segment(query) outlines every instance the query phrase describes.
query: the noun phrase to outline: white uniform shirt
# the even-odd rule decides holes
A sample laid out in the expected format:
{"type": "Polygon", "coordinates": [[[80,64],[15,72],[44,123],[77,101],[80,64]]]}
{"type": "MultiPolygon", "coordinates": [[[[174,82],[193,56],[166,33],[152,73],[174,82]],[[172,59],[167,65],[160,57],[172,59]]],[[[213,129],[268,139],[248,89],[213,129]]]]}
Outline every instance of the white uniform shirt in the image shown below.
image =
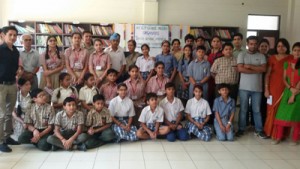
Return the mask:
{"type": "Polygon", "coordinates": [[[142,123],[146,123],[146,124],[159,122],[163,122],[164,114],[163,109],[159,106],[157,106],[154,112],[151,111],[150,106],[146,106],[148,107],[145,107],[142,111],[138,121],[142,123]]]}
{"type": "Polygon", "coordinates": [[[139,68],[140,72],[150,72],[153,68],[154,70],[155,63],[155,59],[154,57],[150,57],[149,55],[148,59],[144,59],[146,58],[143,56],[139,56],[141,57],[138,57],[136,62],[136,66],[139,68]]]}
{"type": "Polygon", "coordinates": [[[135,116],[135,113],[133,101],[130,98],[126,97],[123,99],[122,100],[120,96],[116,96],[118,97],[113,98],[110,102],[108,109],[110,110],[111,116],[120,117],[124,117],[128,116],[131,117],[135,116]]]}
{"type": "Polygon", "coordinates": [[[183,105],[180,99],[179,99],[175,97],[174,98],[173,102],[171,104],[167,99],[167,97],[165,97],[160,103],[160,107],[162,107],[163,108],[166,119],[171,122],[172,121],[176,121],[177,118],[179,114],[180,111],[181,113],[184,109],[183,105]]]}
{"type": "Polygon", "coordinates": [[[91,88],[87,87],[89,86],[85,86],[81,88],[79,92],[79,100],[84,101],[85,101],[86,104],[90,104],[93,103],[93,97],[98,93],[100,92],[97,92],[97,88],[94,86],[91,88]]]}
{"type": "Polygon", "coordinates": [[[200,117],[202,118],[206,118],[206,116],[212,114],[210,107],[208,103],[205,99],[201,98],[202,99],[198,100],[194,97],[194,98],[188,100],[185,110],[186,113],[190,114],[192,118],[200,117]]]}

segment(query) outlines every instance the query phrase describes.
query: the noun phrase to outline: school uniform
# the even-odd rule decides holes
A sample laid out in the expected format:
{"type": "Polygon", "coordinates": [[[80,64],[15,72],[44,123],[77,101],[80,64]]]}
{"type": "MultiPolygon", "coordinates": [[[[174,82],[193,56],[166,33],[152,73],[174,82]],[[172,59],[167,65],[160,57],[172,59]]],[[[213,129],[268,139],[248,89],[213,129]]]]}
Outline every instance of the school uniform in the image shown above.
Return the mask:
{"type": "MultiPolygon", "coordinates": [[[[183,104],[182,104],[181,100],[175,97],[174,98],[173,102],[169,102],[166,96],[160,103],[160,107],[164,110],[164,117],[170,122],[174,124],[175,124],[179,114],[184,110],[183,104]]],[[[177,130],[171,130],[167,135],[167,140],[172,142],[176,140],[177,137],[180,140],[184,141],[189,139],[189,136],[186,129],[182,127],[182,129],[177,130]]]]}
{"type": "MultiPolygon", "coordinates": [[[[93,109],[88,113],[86,122],[85,124],[88,128],[93,127],[93,129],[97,129],[102,127],[107,124],[112,123],[112,119],[110,113],[108,109],[104,107],[101,111],[102,112],[98,112],[94,109],[93,109]]],[[[88,149],[93,148],[99,147],[105,143],[112,141],[115,137],[115,135],[111,128],[107,128],[101,132],[95,133],[93,135],[89,135],[89,139],[85,142],[85,144],[88,149]]]]}
{"type": "MultiPolygon", "coordinates": [[[[40,58],[41,65],[45,65],[47,70],[54,70],[61,66],[61,65],[65,65],[65,59],[63,53],[61,53],[60,51],[59,56],[55,53],[54,55],[50,55],[48,59],[45,58],[46,52],[45,52],[41,54],[41,60],[40,58]]],[[[59,76],[61,72],[59,72],[49,75],[50,81],[51,79],[52,89],[55,89],[59,87],[60,86],[59,81],[59,76]]],[[[46,85],[46,80],[44,76],[41,76],[41,80],[40,83],[39,88],[44,89],[44,88],[46,85]]],[[[49,53],[53,52],[49,50],[49,53]]]]}
{"type": "Polygon", "coordinates": [[[88,61],[89,55],[88,51],[86,49],[82,48],[77,49],[77,51],[73,46],[67,49],[66,48],[65,55],[65,59],[68,60],[70,68],[74,71],[74,73],[78,75],[79,76],[83,70],[87,61],[88,61]]]}
{"type": "Polygon", "coordinates": [[[144,123],[145,123],[148,129],[152,131],[154,131],[156,130],[155,125],[156,122],[162,123],[164,119],[164,113],[163,109],[159,106],[156,107],[154,111],[155,112],[152,112],[150,106],[147,106],[142,110],[141,114],[139,118],[139,122],[144,123]]]}
{"type": "MultiPolygon", "coordinates": [[[[191,118],[195,120],[196,122],[203,123],[205,120],[206,116],[211,115],[211,110],[207,101],[202,98],[199,100],[198,101],[195,97],[193,98],[188,100],[185,110],[186,114],[190,114],[191,118]]],[[[198,129],[198,127],[194,124],[188,121],[185,127],[186,128],[187,128],[189,134],[193,134],[194,135],[198,138],[204,141],[208,141],[211,139],[212,133],[212,129],[207,125],[208,124],[204,125],[203,129],[198,129]]]]}
{"type": "MultiPolygon", "coordinates": [[[[133,102],[130,98],[126,97],[123,100],[120,96],[116,96],[118,97],[113,98],[110,103],[108,108],[112,116],[122,123],[123,125],[127,125],[130,117],[134,117],[135,116],[135,112],[133,102]]],[[[138,140],[136,133],[137,129],[136,126],[132,125],[131,124],[131,129],[129,133],[116,124],[112,124],[112,128],[116,135],[117,139],[117,141],[120,141],[121,139],[130,141],[134,141],[138,140]]]]}
{"type": "MultiPolygon", "coordinates": [[[[41,132],[48,128],[48,126],[52,126],[54,123],[55,115],[53,107],[47,103],[42,105],[38,105],[34,103],[28,108],[26,112],[24,122],[27,124],[33,125],[35,129],[36,129],[40,132],[41,132]]],[[[49,133],[40,138],[40,140],[36,143],[33,144],[39,149],[45,151],[47,151],[51,149],[51,145],[47,143],[47,139],[49,135],[53,133],[49,131],[49,133]]],[[[27,130],[21,134],[18,139],[19,143],[24,144],[29,144],[31,143],[31,139],[33,136],[33,132],[27,130]]]]}
{"type": "MultiPolygon", "coordinates": [[[[178,68],[178,72],[180,72],[181,73],[183,77],[185,82],[189,82],[188,70],[189,62],[190,64],[189,60],[188,60],[184,58],[183,58],[179,61],[178,68]]],[[[177,93],[178,97],[183,99],[188,100],[189,98],[189,86],[184,90],[182,86],[183,86],[181,81],[180,80],[179,91],[177,93]]]]}
{"type": "Polygon", "coordinates": [[[157,75],[152,77],[151,77],[147,84],[146,89],[146,93],[151,93],[149,92],[156,93],[158,97],[158,101],[162,100],[165,94],[165,84],[169,82],[169,78],[165,77],[163,77],[163,81],[159,80],[158,76],[157,75]]]}
{"type": "MultiPolygon", "coordinates": [[[[187,75],[195,80],[198,85],[199,83],[203,88],[203,98],[207,100],[208,98],[208,83],[200,84],[200,82],[203,79],[210,76],[210,64],[209,62],[204,60],[200,61],[197,60],[199,59],[196,59],[190,63],[188,67],[187,75]]],[[[193,98],[193,90],[194,86],[195,85],[191,84],[189,86],[189,98],[193,98]]]]}
{"type": "Polygon", "coordinates": [[[100,89],[100,95],[101,93],[104,97],[106,102],[107,107],[108,106],[111,100],[115,97],[116,97],[117,93],[117,85],[116,83],[111,85],[110,83],[105,83],[107,84],[102,85],[100,89]]]}
{"type": "MultiPolygon", "coordinates": [[[[25,113],[31,105],[32,99],[29,93],[24,97],[21,93],[21,91],[18,91],[17,96],[17,100],[15,106],[16,113],[18,114],[18,110],[19,108],[17,107],[20,107],[21,112],[19,112],[20,113],[19,116],[24,122],[25,114],[25,113]]],[[[22,123],[16,120],[14,120],[14,135],[17,139],[25,130],[22,123]]]]}
{"type": "MultiPolygon", "coordinates": [[[[221,96],[214,100],[213,112],[218,112],[223,125],[225,128],[228,124],[228,122],[230,119],[231,114],[235,112],[235,100],[229,97],[226,103],[221,96]]],[[[234,129],[232,124],[228,133],[224,133],[222,132],[219,124],[216,118],[214,120],[214,126],[216,131],[217,139],[221,141],[226,141],[224,140],[233,141],[234,139],[234,129]]]]}
{"type": "Polygon", "coordinates": [[[154,57],[150,57],[150,55],[147,59],[143,56],[141,56],[137,58],[136,65],[139,69],[141,75],[144,80],[146,80],[148,76],[152,69],[153,70],[155,66],[155,59],[154,57]]]}
{"type": "Polygon", "coordinates": [[[164,75],[169,78],[171,78],[172,73],[173,73],[175,67],[177,70],[177,66],[178,64],[176,58],[171,54],[170,53],[166,55],[162,54],[157,55],[155,59],[156,62],[160,61],[164,63],[164,75]]]}
{"type": "Polygon", "coordinates": [[[110,54],[107,54],[103,52],[98,53],[96,51],[92,52],[92,53],[89,58],[89,65],[92,66],[96,73],[98,77],[102,76],[105,71],[107,68],[107,66],[112,64],[111,59],[109,55],[110,54]]]}
{"type": "MultiPolygon", "coordinates": [[[[89,87],[85,85],[85,86],[80,89],[79,94],[79,99],[80,101],[84,101],[85,103],[91,107],[92,107],[93,102],[93,98],[96,94],[100,94],[99,93],[98,89],[94,86],[91,88],[89,88],[89,87]]],[[[87,110],[86,109],[82,109],[83,112],[84,110],[84,113],[87,113],[87,110]]]]}
{"type": "Polygon", "coordinates": [[[135,102],[141,100],[145,94],[144,89],[145,91],[145,82],[141,79],[139,78],[135,80],[133,80],[130,78],[123,82],[126,84],[128,91],[127,89],[128,93],[127,96],[132,100],[135,102]]]}
{"type": "MultiPolygon", "coordinates": [[[[59,126],[61,135],[66,139],[68,139],[72,137],[76,132],[79,125],[83,126],[84,124],[84,120],[83,113],[79,111],[76,110],[72,116],[72,117],[69,118],[67,115],[67,112],[64,110],[56,114],[55,121],[55,126],[59,126]]],[[[64,147],[61,140],[60,140],[55,134],[48,137],[47,142],[55,146],[63,149],[64,147]]],[[[85,133],[81,133],[75,140],[73,143],[73,145],[79,145],[83,143],[88,139],[88,135],[85,133]]]]}
{"type": "MultiPolygon", "coordinates": [[[[54,103],[63,103],[64,100],[68,97],[78,98],[78,94],[77,90],[73,87],[69,86],[68,88],[65,88],[61,86],[60,87],[54,90],[51,98],[51,102],[54,103]]],[[[61,109],[56,109],[56,112],[63,110],[61,109]]]]}

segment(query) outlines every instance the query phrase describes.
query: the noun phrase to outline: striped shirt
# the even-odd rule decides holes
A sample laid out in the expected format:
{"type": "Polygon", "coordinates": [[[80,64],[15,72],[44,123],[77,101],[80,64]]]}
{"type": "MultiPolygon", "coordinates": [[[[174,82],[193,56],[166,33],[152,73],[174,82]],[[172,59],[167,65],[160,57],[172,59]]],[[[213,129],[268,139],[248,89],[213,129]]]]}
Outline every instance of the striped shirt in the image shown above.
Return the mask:
{"type": "Polygon", "coordinates": [[[96,127],[100,127],[104,125],[106,123],[112,123],[112,119],[109,111],[107,108],[103,107],[104,108],[100,111],[102,112],[98,112],[94,109],[93,109],[88,113],[86,121],[86,126],[91,127],[89,126],[96,127]]]}
{"type": "Polygon", "coordinates": [[[27,124],[31,124],[37,129],[45,129],[50,125],[54,124],[54,118],[55,114],[54,110],[52,106],[46,103],[47,104],[40,105],[40,106],[34,103],[28,108],[28,111],[26,111],[24,122],[27,124]]]}
{"type": "Polygon", "coordinates": [[[63,111],[58,112],[55,119],[55,125],[60,126],[61,128],[61,130],[71,130],[76,131],[78,126],[80,125],[84,125],[84,118],[83,113],[79,111],[75,111],[73,115],[69,118],[67,115],[67,113],[64,109],[63,111]]]}
{"type": "Polygon", "coordinates": [[[216,84],[226,83],[227,84],[237,84],[238,82],[238,73],[236,69],[237,63],[237,61],[235,57],[222,57],[217,59],[216,59],[212,66],[210,70],[212,73],[216,74],[215,79],[216,84]]]}

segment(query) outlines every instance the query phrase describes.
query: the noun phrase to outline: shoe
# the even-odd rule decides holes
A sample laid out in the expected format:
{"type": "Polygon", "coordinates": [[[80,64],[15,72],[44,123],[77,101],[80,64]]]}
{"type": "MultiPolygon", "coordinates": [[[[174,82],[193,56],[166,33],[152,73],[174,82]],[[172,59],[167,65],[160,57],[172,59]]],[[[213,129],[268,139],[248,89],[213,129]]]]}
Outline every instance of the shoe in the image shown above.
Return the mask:
{"type": "Polygon", "coordinates": [[[84,151],[84,152],[87,151],[86,145],[84,144],[79,145],[77,146],[77,150],[84,151]]]}
{"type": "Polygon", "coordinates": [[[19,145],[21,144],[10,137],[8,137],[5,141],[6,144],[11,145],[19,145]]]}
{"type": "Polygon", "coordinates": [[[271,143],[272,145],[276,145],[280,143],[280,140],[272,140],[271,143]]]}
{"type": "Polygon", "coordinates": [[[0,144],[0,151],[3,152],[12,152],[12,150],[9,146],[8,147],[6,143],[2,143],[4,144],[0,144]]]}
{"type": "Polygon", "coordinates": [[[52,151],[56,151],[60,148],[59,147],[52,145],[51,149],[52,151]]]}
{"type": "Polygon", "coordinates": [[[267,137],[263,131],[257,132],[259,131],[255,131],[255,133],[254,134],[260,138],[264,139],[268,138],[267,137]]]}
{"type": "Polygon", "coordinates": [[[296,146],[298,143],[294,141],[293,141],[288,144],[291,146],[296,146]]]}
{"type": "Polygon", "coordinates": [[[244,135],[244,131],[239,130],[239,131],[235,133],[236,138],[237,137],[241,137],[240,136],[244,135]]]}

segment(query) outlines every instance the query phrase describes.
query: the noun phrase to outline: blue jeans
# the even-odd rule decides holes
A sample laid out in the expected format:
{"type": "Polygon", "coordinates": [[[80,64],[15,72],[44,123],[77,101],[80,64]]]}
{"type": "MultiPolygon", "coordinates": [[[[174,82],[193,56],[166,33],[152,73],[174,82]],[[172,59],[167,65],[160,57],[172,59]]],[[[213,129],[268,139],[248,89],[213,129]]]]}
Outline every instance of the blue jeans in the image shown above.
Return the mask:
{"type": "MultiPolygon", "coordinates": [[[[230,131],[227,133],[222,132],[222,131],[218,122],[215,118],[214,120],[214,127],[216,132],[216,136],[219,141],[226,141],[224,140],[233,141],[234,139],[234,137],[233,126],[230,127],[230,131]]],[[[226,126],[228,122],[228,118],[222,118],[221,120],[224,127],[226,127],[226,126]]]]}
{"type": "Polygon", "coordinates": [[[246,129],[246,125],[247,117],[246,115],[248,111],[249,99],[251,96],[251,104],[253,113],[253,117],[255,126],[255,130],[258,132],[263,131],[262,124],[262,118],[260,110],[260,106],[261,102],[262,92],[258,92],[243,90],[239,90],[240,100],[240,104],[239,123],[239,131],[243,131],[246,129]]]}
{"type": "Polygon", "coordinates": [[[172,142],[176,141],[176,137],[177,138],[182,141],[185,141],[189,139],[189,135],[186,129],[185,128],[181,128],[181,129],[173,131],[172,129],[169,133],[168,133],[166,137],[168,141],[172,142]]]}

